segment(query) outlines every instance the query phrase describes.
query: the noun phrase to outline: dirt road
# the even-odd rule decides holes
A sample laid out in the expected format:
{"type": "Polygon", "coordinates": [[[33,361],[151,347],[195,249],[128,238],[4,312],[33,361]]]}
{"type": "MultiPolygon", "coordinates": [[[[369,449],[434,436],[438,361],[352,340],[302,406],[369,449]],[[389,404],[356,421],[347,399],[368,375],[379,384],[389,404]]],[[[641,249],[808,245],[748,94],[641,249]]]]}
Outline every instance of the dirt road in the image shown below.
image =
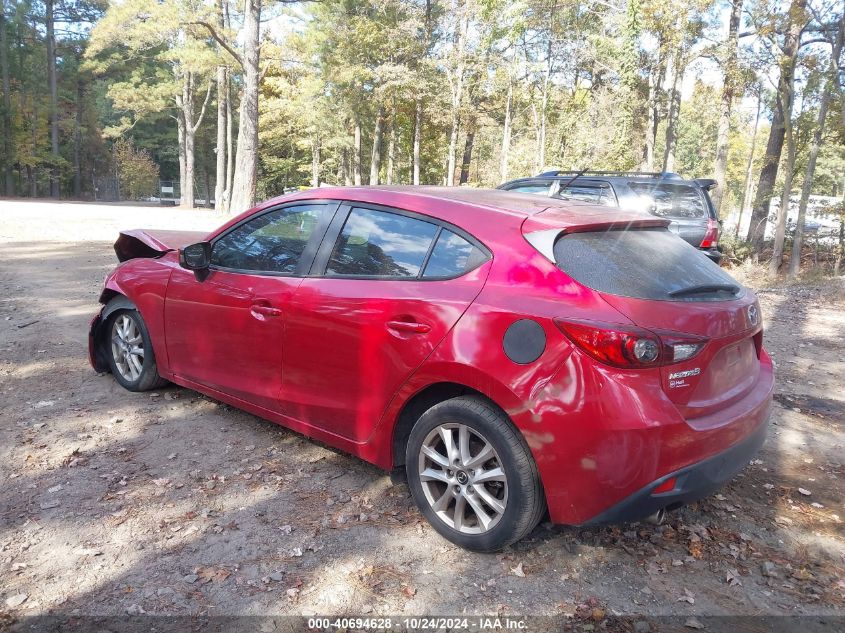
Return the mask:
{"type": "Polygon", "coordinates": [[[271,614],[572,614],[574,622],[602,622],[613,615],[845,614],[845,537],[843,508],[845,421],[845,293],[842,283],[763,289],[760,294],[767,330],[765,341],[779,368],[772,432],[760,456],[722,493],[671,515],[666,526],[630,525],[589,530],[541,525],[529,538],[500,555],[477,555],[458,549],[439,537],[414,510],[405,486],[393,486],[384,472],[271,424],[179,387],[139,395],[122,390],[109,375],[96,375],[86,363],[87,329],[105,273],[116,263],[111,246],[119,228],[211,228],[221,221],[213,213],[172,209],[0,201],[0,609],[8,615],[149,613],[195,615],[271,614]]]}

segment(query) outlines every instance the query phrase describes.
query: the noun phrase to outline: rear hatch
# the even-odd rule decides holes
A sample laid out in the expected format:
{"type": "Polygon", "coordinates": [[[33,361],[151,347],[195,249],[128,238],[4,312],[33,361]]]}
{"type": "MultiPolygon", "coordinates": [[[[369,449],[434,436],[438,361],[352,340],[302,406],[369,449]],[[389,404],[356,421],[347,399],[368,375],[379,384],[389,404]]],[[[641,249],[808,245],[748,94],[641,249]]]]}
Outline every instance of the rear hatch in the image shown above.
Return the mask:
{"type": "Polygon", "coordinates": [[[669,230],[676,233],[687,242],[696,247],[700,247],[707,236],[707,232],[710,225],[710,209],[704,192],[700,187],[681,183],[659,182],[629,182],[628,185],[637,196],[646,210],[653,215],[670,220],[669,230]]]}
{"type": "Polygon", "coordinates": [[[700,252],[663,227],[645,227],[622,230],[564,232],[554,244],[554,256],[558,267],[582,284],[599,292],[606,301],[636,325],[657,335],[668,352],[662,358],[660,368],[663,390],[688,420],[700,418],[736,402],[754,388],[760,369],[759,357],[762,338],[760,311],[755,296],[700,252]],[[686,360],[675,361],[670,355],[683,358],[684,354],[675,350],[690,350],[693,345],[698,351],[686,360]]]}

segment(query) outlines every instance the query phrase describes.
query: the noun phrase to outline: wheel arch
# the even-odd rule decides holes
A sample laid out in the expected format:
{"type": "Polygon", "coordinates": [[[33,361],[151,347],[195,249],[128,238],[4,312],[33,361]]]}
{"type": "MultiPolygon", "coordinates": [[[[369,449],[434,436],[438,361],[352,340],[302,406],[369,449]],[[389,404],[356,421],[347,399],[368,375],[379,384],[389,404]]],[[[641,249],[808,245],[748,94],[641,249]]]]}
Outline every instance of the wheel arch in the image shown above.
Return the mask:
{"type": "Polygon", "coordinates": [[[392,464],[394,469],[405,466],[405,448],[413,426],[423,413],[437,404],[460,396],[471,395],[478,397],[497,409],[513,424],[513,420],[502,407],[487,395],[476,389],[467,385],[456,382],[444,381],[430,384],[416,392],[402,405],[393,428],[391,447],[392,464]]]}
{"type": "Polygon", "coordinates": [[[91,363],[95,370],[101,372],[109,372],[109,366],[105,346],[107,334],[106,326],[110,316],[120,309],[132,309],[137,310],[137,306],[125,295],[118,290],[107,286],[101,293],[99,300],[104,306],[99,314],[92,323],[89,335],[91,343],[91,348],[89,352],[91,363]]]}

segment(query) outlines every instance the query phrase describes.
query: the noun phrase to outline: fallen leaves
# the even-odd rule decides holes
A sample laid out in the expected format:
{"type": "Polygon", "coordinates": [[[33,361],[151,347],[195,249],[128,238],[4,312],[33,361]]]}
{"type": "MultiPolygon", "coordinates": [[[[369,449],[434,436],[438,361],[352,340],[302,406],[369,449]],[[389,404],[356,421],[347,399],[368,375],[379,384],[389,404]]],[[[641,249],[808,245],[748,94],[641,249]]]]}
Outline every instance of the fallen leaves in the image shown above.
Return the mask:
{"type": "Polygon", "coordinates": [[[198,578],[205,584],[213,582],[218,583],[218,584],[223,582],[230,576],[232,572],[223,568],[217,567],[200,567],[194,571],[198,578]]]}
{"type": "Polygon", "coordinates": [[[742,586],[739,572],[735,569],[729,569],[726,574],[726,581],[729,586],[742,586]]]}

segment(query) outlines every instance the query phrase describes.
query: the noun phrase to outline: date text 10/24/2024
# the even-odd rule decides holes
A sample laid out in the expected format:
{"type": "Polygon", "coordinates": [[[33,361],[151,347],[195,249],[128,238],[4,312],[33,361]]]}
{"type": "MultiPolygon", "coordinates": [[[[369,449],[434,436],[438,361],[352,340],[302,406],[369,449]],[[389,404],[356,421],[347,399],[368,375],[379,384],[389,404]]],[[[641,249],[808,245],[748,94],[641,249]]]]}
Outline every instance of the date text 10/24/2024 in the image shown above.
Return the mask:
{"type": "Polygon", "coordinates": [[[336,630],[386,630],[419,631],[459,630],[474,631],[503,630],[527,630],[526,619],[513,617],[404,617],[400,618],[378,617],[355,617],[321,618],[317,617],[308,619],[308,629],[313,631],[336,630]]]}

